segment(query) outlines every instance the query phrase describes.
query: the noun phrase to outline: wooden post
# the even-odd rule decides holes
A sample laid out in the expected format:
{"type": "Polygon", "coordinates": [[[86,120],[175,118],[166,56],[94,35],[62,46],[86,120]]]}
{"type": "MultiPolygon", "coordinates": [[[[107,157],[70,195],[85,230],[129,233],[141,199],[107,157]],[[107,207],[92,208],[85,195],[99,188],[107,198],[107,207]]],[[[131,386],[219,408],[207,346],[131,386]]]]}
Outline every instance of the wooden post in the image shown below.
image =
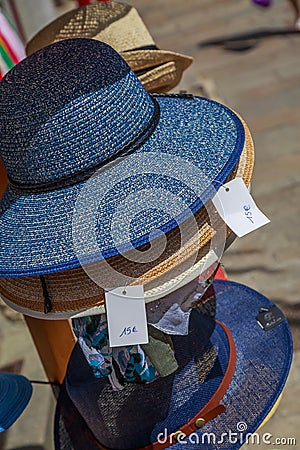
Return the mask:
{"type": "MultiPolygon", "coordinates": [[[[50,320],[38,319],[27,316],[24,316],[28,328],[30,332],[37,351],[44,368],[49,381],[61,383],[64,377],[69,357],[75,343],[75,339],[68,320],[50,320]]],[[[7,184],[7,175],[4,167],[0,159],[0,197],[2,196],[7,184]]]]}

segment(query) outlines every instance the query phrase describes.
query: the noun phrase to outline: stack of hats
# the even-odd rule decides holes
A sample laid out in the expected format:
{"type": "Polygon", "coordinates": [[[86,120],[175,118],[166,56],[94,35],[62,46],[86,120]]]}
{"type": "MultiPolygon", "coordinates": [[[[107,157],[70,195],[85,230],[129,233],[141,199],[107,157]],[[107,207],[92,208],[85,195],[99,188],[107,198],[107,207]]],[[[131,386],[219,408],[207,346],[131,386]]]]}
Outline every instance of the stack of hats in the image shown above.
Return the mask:
{"type": "Polygon", "coordinates": [[[161,94],[177,85],[191,58],[157,49],[134,8],[113,2],[85,6],[66,14],[40,32],[26,45],[29,56],[8,73],[0,83],[1,158],[7,170],[9,183],[0,203],[0,294],[8,305],[24,314],[47,319],[71,318],[77,341],[69,362],[66,378],[59,395],[55,420],[55,449],[145,449],[179,448],[184,439],[187,447],[238,449],[269,413],[282,391],[290,368],[292,349],[289,327],[282,313],[266,298],[249,288],[229,281],[213,281],[220,258],[235,237],[214,208],[212,197],[229,181],[239,178],[249,187],[254,161],[253,142],[247,125],[237,113],[217,102],[188,94],[161,94]],[[121,287],[126,302],[126,288],[143,286],[146,307],[149,341],[111,347],[105,306],[107,291],[121,287]],[[238,432],[238,440],[231,443],[231,432],[238,432]]]}
{"type": "Polygon", "coordinates": [[[32,393],[32,386],[29,380],[22,375],[2,372],[0,374],[0,432],[7,430],[19,417],[22,413],[31,399],[32,393]]]}

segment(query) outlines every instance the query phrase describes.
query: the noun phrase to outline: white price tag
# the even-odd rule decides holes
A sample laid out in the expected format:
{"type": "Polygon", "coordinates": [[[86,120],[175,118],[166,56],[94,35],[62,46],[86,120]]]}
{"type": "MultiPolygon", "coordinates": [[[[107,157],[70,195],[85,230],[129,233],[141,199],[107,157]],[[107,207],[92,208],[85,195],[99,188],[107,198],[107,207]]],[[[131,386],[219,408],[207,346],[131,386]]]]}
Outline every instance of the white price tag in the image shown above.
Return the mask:
{"type": "Polygon", "coordinates": [[[145,303],[144,298],[144,290],[142,285],[136,286],[129,286],[117,288],[105,293],[106,303],[106,309],[108,326],[109,344],[111,347],[115,347],[139,344],[144,344],[148,343],[148,334],[145,303]]]}
{"type": "Polygon", "coordinates": [[[238,237],[241,237],[270,222],[270,221],[258,208],[243,181],[242,178],[237,178],[221,186],[217,193],[213,198],[212,201],[218,212],[224,221],[238,237]]]}

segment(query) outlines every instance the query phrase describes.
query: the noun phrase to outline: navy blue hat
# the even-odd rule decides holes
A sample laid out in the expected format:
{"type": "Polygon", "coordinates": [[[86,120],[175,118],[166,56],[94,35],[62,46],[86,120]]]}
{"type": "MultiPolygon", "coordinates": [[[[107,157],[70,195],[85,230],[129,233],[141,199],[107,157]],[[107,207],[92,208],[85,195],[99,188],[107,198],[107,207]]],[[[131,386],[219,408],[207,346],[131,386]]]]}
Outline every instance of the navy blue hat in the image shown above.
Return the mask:
{"type": "Polygon", "coordinates": [[[9,185],[0,203],[0,277],[15,277],[47,274],[80,267],[78,253],[83,254],[86,263],[115,256],[149,243],[163,233],[171,231],[202,208],[236,167],[245,144],[244,126],[238,116],[226,106],[205,98],[187,96],[149,95],[134,73],[118,53],[109,46],[96,40],[82,38],[62,41],[43,48],[22,61],[0,81],[0,153],[9,177],[9,185]],[[96,179],[103,200],[94,205],[78,200],[84,195],[93,200],[96,179]],[[125,212],[115,220],[115,216],[122,206],[125,212]],[[89,245],[92,233],[96,246],[89,245]],[[147,207],[139,208],[142,200],[146,201],[147,207]],[[90,179],[100,169],[101,174],[90,179]],[[167,191],[170,198],[165,201],[167,191]]]}
{"type": "Polygon", "coordinates": [[[1,372],[0,375],[0,432],[7,430],[18,418],[28,404],[32,394],[32,386],[29,380],[25,377],[19,374],[5,373],[1,372]]]}
{"type": "Polygon", "coordinates": [[[290,368],[292,357],[292,341],[289,326],[282,313],[264,296],[245,286],[230,281],[214,281],[214,294],[201,308],[192,312],[188,336],[177,336],[172,338],[179,367],[176,373],[146,385],[129,384],[121,391],[114,391],[106,379],[95,379],[78,345],[76,345],[69,362],[65,383],[61,390],[57,405],[55,421],[55,450],[92,450],[108,448],[118,450],[145,448],[154,450],[168,447],[179,450],[184,442],[186,448],[191,450],[195,448],[232,450],[240,448],[250,434],[256,430],[275,404],[285,384],[290,368]],[[234,441],[230,442],[230,431],[236,433],[234,441]]]}

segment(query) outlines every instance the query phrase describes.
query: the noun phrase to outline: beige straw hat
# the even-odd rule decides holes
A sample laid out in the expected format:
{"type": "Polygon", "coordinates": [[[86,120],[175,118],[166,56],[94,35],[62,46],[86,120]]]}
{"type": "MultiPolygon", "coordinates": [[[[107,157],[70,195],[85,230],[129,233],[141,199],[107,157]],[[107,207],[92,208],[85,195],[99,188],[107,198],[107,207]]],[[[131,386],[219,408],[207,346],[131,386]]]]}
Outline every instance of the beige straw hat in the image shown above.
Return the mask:
{"type": "Polygon", "coordinates": [[[180,82],[183,71],[189,67],[194,58],[174,52],[158,49],[136,9],[126,3],[110,2],[101,2],[88,5],[69,11],[39,31],[27,44],[26,50],[27,56],[52,43],[71,38],[91,38],[101,41],[110,45],[122,56],[137,75],[144,86],[150,92],[166,92],[172,89],[180,82]]]}
{"type": "MultiPolygon", "coordinates": [[[[130,252],[97,262],[94,266],[82,267],[44,275],[44,287],[39,276],[32,276],[17,278],[0,278],[0,291],[2,299],[12,308],[24,314],[35,317],[47,319],[64,319],[77,314],[82,311],[96,307],[99,313],[104,312],[104,290],[101,286],[119,286],[120,275],[135,277],[129,284],[143,284],[146,303],[156,300],[179,288],[201,274],[206,280],[215,269],[215,265],[222,255],[223,250],[235,239],[235,235],[224,223],[215,210],[212,202],[208,201],[194,216],[199,232],[197,238],[192,232],[188,233],[192,221],[186,220],[183,225],[172,230],[166,234],[166,243],[164,252],[157,258],[146,263],[136,262],[130,252]],[[51,312],[45,314],[45,285],[47,291],[47,295],[51,302],[51,312]],[[186,236],[185,243],[181,242],[182,234],[186,236]]],[[[237,165],[227,178],[228,181],[240,176],[245,183],[249,187],[254,163],[254,148],[252,138],[249,130],[243,119],[239,116],[244,127],[245,135],[244,147],[237,165]]],[[[161,245],[161,240],[157,239],[152,242],[151,249],[154,255],[161,245]]],[[[147,245],[143,245],[138,250],[148,250],[147,245]]]]}

